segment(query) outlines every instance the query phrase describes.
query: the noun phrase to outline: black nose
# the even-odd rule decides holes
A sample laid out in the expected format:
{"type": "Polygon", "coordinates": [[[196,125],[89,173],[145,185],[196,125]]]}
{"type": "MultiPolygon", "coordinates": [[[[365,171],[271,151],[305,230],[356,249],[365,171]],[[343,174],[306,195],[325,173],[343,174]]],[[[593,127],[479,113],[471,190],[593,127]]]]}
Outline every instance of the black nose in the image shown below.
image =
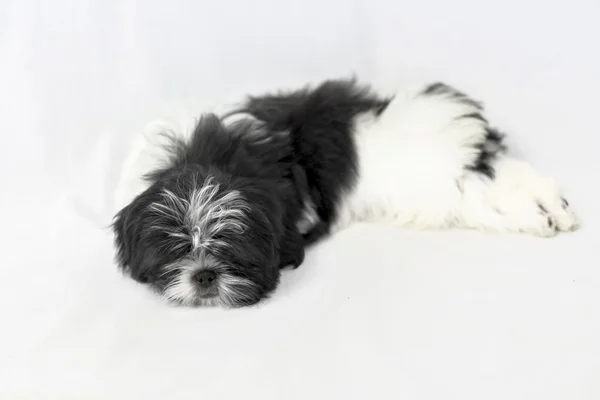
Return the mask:
{"type": "Polygon", "coordinates": [[[216,284],[217,274],[213,271],[208,270],[204,270],[198,272],[194,274],[193,279],[199,284],[201,288],[207,289],[210,288],[216,284]]]}

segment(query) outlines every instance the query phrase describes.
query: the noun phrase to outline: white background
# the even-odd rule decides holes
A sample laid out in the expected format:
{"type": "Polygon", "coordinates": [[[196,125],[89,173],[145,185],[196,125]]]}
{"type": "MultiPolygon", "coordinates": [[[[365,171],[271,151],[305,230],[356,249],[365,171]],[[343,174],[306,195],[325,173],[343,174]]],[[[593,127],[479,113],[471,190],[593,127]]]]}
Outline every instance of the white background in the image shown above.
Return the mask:
{"type": "Polygon", "coordinates": [[[545,1],[412,0],[190,1],[81,0],[77,1],[0,1],[0,86],[2,251],[0,262],[0,398],[7,399],[378,399],[556,399],[583,400],[600,399],[600,278],[598,216],[600,52],[600,4],[597,0],[545,1]],[[310,250],[301,269],[285,272],[274,298],[254,308],[237,310],[169,308],[137,284],[121,277],[114,266],[109,225],[114,208],[114,191],[132,140],[148,122],[191,104],[199,111],[247,94],[352,74],[389,91],[405,79],[438,78],[484,100],[494,121],[511,134],[510,143],[542,172],[558,178],[583,222],[581,231],[548,239],[469,232],[411,232],[375,226],[356,226],[310,250]]]}

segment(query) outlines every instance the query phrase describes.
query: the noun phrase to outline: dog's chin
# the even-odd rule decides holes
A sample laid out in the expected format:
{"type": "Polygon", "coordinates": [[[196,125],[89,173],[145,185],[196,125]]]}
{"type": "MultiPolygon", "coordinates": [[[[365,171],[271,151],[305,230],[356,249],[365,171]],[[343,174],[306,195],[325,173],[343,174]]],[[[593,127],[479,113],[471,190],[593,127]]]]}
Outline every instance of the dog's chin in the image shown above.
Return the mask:
{"type": "Polygon", "coordinates": [[[198,296],[197,300],[192,304],[192,306],[197,307],[212,307],[223,306],[223,302],[221,300],[217,295],[204,295],[202,296],[198,296]]]}
{"type": "Polygon", "coordinates": [[[231,306],[225,304],[222,300],[217,294],[211,295],[201,295],[199,294],[191,298],[186,299],[186,300],[170,298],[166,296],[160,296],[170,305],[176,307],[182,307],[201,308],[205,307],[209,308],[214,307],[220,307],[231,308],[231,306]]]}

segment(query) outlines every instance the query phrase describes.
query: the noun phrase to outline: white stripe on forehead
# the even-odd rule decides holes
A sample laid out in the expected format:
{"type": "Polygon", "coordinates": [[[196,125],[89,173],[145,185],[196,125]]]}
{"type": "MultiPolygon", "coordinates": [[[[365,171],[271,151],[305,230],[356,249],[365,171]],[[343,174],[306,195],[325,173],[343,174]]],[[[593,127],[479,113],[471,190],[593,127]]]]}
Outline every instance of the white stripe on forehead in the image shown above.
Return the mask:
{"type": "MultiPolygon", "coordinates": [[[[242,234],[246,228],[245,217],[249,207],[240,192],[236,190],[220,191],[220,186],[213,177],[209,177],[201,188],[194,184],[190,192],[185,196],[180,197],[165,188],[161,193],[164,202],[155,202],[149,208],[158,215],[159,222],[152,228],[164,230],[174,239],[182,239],[192,244],[193,249],[212,246],[227,246],[227,242],[214,238],[218,233],[225,231],[235,234],[242,234]]],[[[182,243],[176,243],[175,247],[181,247],[182,243]]]]}

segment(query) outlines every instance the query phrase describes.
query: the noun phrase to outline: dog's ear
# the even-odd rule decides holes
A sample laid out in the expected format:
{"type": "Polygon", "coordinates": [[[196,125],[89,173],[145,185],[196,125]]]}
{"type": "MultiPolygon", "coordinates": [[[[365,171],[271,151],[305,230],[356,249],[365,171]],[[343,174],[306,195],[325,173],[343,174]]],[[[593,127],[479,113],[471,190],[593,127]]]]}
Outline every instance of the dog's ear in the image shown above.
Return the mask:
{"type": "Polygon", "coordinates": [[[122,209],[115,215],[112,226],[114,237],[115,245],[117,249],[116,260],[120,268],[125,269],[130,265],[132,250],[135,234],[135,227],[131,222],[132,217],[131,212],[132,203],[122,209]]]}
{"type": "Polygon", "coordinates": [[[147,259],[150,255],[146,255],[147,251],[141,243],[141,237],[143,205],[142,199],[138,197],[131,203],[118,212],[115,217],[112,226],[114,234],[115,245],[117,249],[116,260],[120,268],[125,272],[129,273],[136,281],[144,283],[148,281],[146,271],[148,270],[147,259]]]}

